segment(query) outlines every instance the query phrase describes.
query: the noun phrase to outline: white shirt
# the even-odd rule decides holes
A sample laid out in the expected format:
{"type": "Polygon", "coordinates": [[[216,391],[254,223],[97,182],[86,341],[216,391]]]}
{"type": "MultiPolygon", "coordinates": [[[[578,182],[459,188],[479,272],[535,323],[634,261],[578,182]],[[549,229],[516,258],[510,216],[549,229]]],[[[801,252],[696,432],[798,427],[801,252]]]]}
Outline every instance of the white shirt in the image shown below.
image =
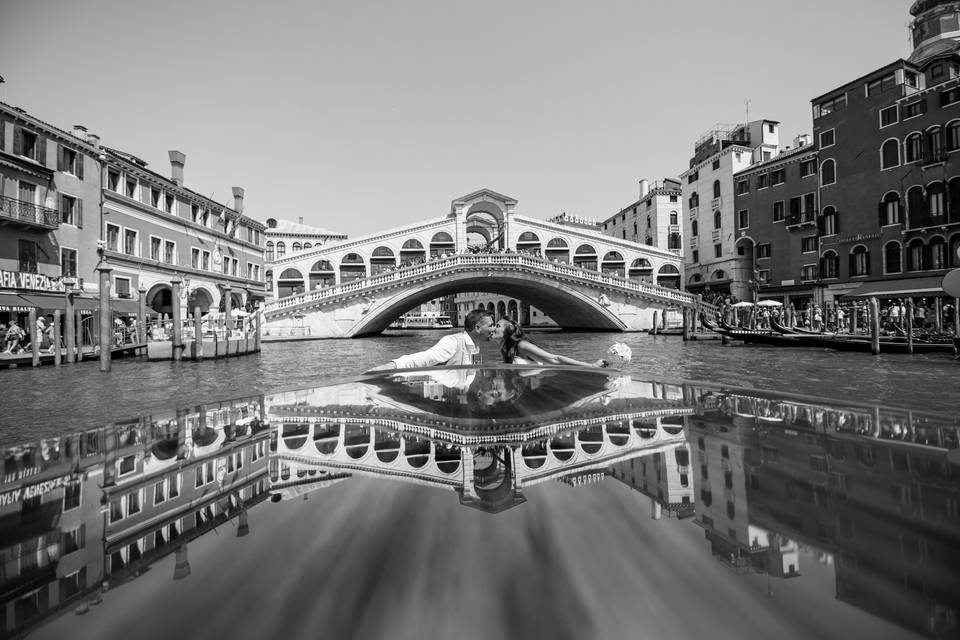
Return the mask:
{"type": "Polygon", "coordinates": [[[444,364],[449,365],[474,364],[474,356],[480,351],[465,330],[457,333],[444,336],[431,348],[420,352],[401,356],[393,360],[398,369],[403,368],[428,367],[444,364]]]}

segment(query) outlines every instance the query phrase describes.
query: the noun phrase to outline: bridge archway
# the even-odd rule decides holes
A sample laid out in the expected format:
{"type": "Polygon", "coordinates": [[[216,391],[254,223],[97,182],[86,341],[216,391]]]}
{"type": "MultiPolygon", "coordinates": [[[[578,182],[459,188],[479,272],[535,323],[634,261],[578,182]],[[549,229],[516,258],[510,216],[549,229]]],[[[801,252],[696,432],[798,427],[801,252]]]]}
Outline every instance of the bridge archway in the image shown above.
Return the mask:
{"type": "Polygon", "coordinates": [[[149,290],[146,295],[146,306],[156,312],[161,313],[172,314],[172,289],[170,285],[165,283],[158,283],[149,290]]]}
{"type": "Polygon", "coordinates": [[[283,297],[293,295],[304,292],[305,284],[302,273],[297,268],[288,268],[281,273],[278,279],[278,297],[283,297]]]}

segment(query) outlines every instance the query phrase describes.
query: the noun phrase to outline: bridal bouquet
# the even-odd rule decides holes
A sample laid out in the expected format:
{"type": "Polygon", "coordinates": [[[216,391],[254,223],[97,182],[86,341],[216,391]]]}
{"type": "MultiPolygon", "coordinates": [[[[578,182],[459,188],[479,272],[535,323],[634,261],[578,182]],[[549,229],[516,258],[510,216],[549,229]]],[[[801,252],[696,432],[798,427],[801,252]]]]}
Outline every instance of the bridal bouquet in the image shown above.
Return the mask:
{"type": "Polygon", "coordinates": [[[621,342],[613,343],[608,350],[609,357],[608,361],[610,366],[618,368],[630,363],[632,356],[632,352],[629,346],[621,342]]]}

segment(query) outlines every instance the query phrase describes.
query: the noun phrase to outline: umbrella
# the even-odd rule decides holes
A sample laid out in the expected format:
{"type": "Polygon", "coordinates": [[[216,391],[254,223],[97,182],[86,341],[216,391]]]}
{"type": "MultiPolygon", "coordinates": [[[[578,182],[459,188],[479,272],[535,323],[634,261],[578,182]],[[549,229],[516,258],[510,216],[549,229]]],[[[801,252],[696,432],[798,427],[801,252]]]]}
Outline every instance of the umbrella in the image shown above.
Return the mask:
{"type": "Polygon", "coordinates": [[[741,302],[734,303],[731,307],[737,308],[752,307],[753,303],[745,301],[739,301],[741,302]]]}
{"type": "Polygon", "coordinates": [[[782,303],[775,300],[766,299],[761,301],[757,302],[757,306],[766,307],[778,307],[782,306],[782,303]]]}

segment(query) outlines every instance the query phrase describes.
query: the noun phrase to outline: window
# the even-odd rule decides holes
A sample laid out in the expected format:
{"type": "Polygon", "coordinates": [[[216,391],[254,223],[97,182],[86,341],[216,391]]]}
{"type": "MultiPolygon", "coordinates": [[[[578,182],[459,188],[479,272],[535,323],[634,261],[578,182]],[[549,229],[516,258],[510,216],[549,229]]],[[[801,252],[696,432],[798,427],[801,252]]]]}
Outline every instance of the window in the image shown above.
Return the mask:
{"type": "Polygon", "coordinates": [[[713,183],[713,197],[718,199],[721,195],[721,186],[719,180],[715,180],[713,183]]]}
{"type": "Polygon", "coordinates": [[[166,194],[165,197],[164,209],[166,213],[173,213],[173,210],[175,201],[175,197],[171,194],[166,194]]]}
{"type": "Polygon", "coordinates": [[[81,213],[82,201],[72,196],[64,194],[60,194],[60,219],[61,223],[78,227],[82,227],[82,217],[81,213]]]}
{"type": "Polygon", "coordinates": [[[131,289],[131,282],[129,278],[121,277],[116,277],[114,285],[118,297],[126,299],[132,298],[131,289]]]}
{"type": "Polygon", "coordinates": [[[757,190],[762,189],[768,187],[768,174],[763,173],[757,175],[757,190]]]}
{"type": "MultiPolygon", "coordinates": [[[[669,215],[669,224],[674,225],[678,224],[678,213],[675,211],[671,211],[669,215]]],[[[648,223],[649,221],[649,216],[648,218],[648,223]]]]}
{"type": "Polygon", "coordinates": [[[688,184],[691,184],[699,179],[698,171],[696,171],[688,175],[688,184]]]}
{"type": "Polygon", "coordinates": [[[883,170],[899,166],[900,162],[899,154],[900,148],[899,141],[896,139],[889,139],[883,143],[881,150],[881,169],[883,170]]]}
{"type": "Polygon", "coordinates": [[[920,271],[928,269],[926,262],[923,241],[917,238],[908,245],[907,262],[907,271],[920,271]]]}
{"type": "Polygon", "coordinates": [[[833,251],[827,251],[821,259],[821,270],[822,278],[827,279],[835,279],[839,277],[839,256],[833,251]]]}
{"type": "Polygon", "coordinates": [[[737,194],[740,195],[744,194],[749,193],[750,189],[749,188],[749,180],[744,180],[738,181],[737,188],[737,194]]]}
{"type": "Polygon", "coordinates": [[[712,170],[716,170],[720,168],[720,161],[719,159],[715,159],[712,163],[712,170]]]}
{"type": "Polygon", "coordinates": [[[68,511],[77,508],[81,505],[82,490],[82,486],[80,482],[76,482],[66,486],[65,488],[63,502],[63,511],[68,511]]]}
{"type": "Polygon", "coordinates": [[[276,245],[276,258],[278,259],[284,256],[286,252],[286,247],[284,241],[278,241],[276,245]]]}
{"type": "Polygon", "coordinates": [[[817,265],[803,265],[801,268],[801,273],[800,277],[801,281],[813,281],[817,279],[817,265]]]}
{"type": "Polygon", "coordinates": [[[164,243],[164,254],[163,261],[168,264],[176,264],[176,246],[173,241],[165,240],[164,243]]]}
{"type": "Polygon", "coordinates": [[[804,253],[813,252],[817,251],[817,236],[806,236],[801,238],[801,251],[804,253]]]}
{"type": "Polygon", "coordinates": [[[37,134],[22,128],[17,128],[14,132],[14,154],[32,159],[41,164],[46,164],[46,156],[45,152],[46,140],[38,136],[37,134]]]}
{"type": "Polygon", "coordinates": [[[946,91],[940,93],[940,104],[942,107],[954,104],[960,101],[960,87],[954,87],[946,91]]]}
{"type": "Polygon", "coordinates": [[[125,181],[125,189],[124,193],[126,197],[135,199],[137,191],[137,182],[136,178],[130,177],[128,176],[125,181]]]}
{"type": "Polygon", "coordinates": [[[927,188],[927,198],[928,212],[932,219],[931,224],[939,224],[943,221],[935,218],[942,218],[945,211],[944,203],[945,195],[945,186],[943,182],[940,181],[929,184],[927,188]]]}
{"type": "Polygon", "coordinates": [[[771,243],[760,243],[755,246],[755,252],[757,258],[771,258],[771,243]]]}
{"type": "Polygon", "coordinates": [[[131,229],[124,229],[124,243],[123,252],[129,255],[138,255],[138,231],[131,229]]]}
{"type": "Polygon", "coordinates": [[[870,274],[870,257],[869,252],[864,245],[859,245],[853,249],[849,255],[850,266],[850,276],[865,276],[870,274]]]}
{"type": "Polygon", "coordinates": [[[201,269],[209,271],[211,262],[211,252],[204,250],[201,254],[201,269]]]}
{"type": "Polygon", "coordinates": [[[833,184],[836,182],[836,174],[835,161],[832,159],[828,159],[821,164],[820,175],[820,182],[821,186],[825,186],[833,184]]]}
{"type": "Polygon", "coordinates": [[[741,229],[749,227],[749,215],[748,210],[739,210],[738,213],[738,228],[741,229]]]}
{"type": "Polygon", "coordinates": [[[67,147],[59,146],[58,170],[74,175],[83,180],[83,156],[76,151],[67,147]]]}
{"type": "Polygon", "coordinates": [[[846,98],[845,94],[843,94],[827,100],[826,100],[815,106],[814,113],[814,119],[828,115],[836,111],[840,111],[846,107],[846,98]]]}
{"type": "Polygon", "coordinates": [[[107,223],[106,228],[106,249],[112,251],[119,252],[120,227],[111,223],[107,223]]]}
{"type": "Polygon", "coordinates": [[[824,148],[832,146],[835,144],[835,129],[830,129],[820,133],[820,148],[824,148]]]}
{"type": "Polygon", "coordinates": [[[691,236],[694,237],[698,236],[698,223],[695,219],[691,223],[691,236]]]}
{"type": "Polygon", "coordinates": [[[895,87],[895,78],[893,73],[880,78],[869,82],[865,85],[867,97],[872,97],[895,87]]]}
{"type": "Polygon", "coordinates": [[[779,222],[784,220],[784,201],[778,201],[773,203],[773,222],[779,222]]]}
{"type": "Polygon", "coordinates": [[[191,248],[191,267],[195,269],[200,269],[200,249],[196,248],[191,248]]]}
{"type": "Polygon", "coordinates": [[[162,239],[154,236],[150,236],[150,260],[160,261],[161,257],[162,243],[162,239]]]}
{"type": "Polygon", "coordinates": [[[60,255],[61,259],[61,275],[64,277],[77,277],[77,250],[62,247],[60,255]]]}
{"type": "Polygon", "coordinates": [[[120,178],[120,173],[114,170],[109,170],[107,174],[107,181],[108,189],[115,192],[119,193],[120,178]]]}
{"type": "Polygon", "coordinates": [[[884,244],[884,273],[889,274],[902,272],[902,257],[901,246],[899,242],[892,241],[884,244]]]}
{"type": "Polygon", "coordinates": [[[785,173],[784,169],[778,169],[771,172],[771,185],[776,186],[784,183],[785,179],[785,173]]]}
{"type": "Polygon", "coordinates": [[[813,157],[812,159],[805,160],[800,163],[800,177],[805,177],[813,175],[816,173],[816,161],[813,157]]]}
{"type": "Polygon", "coordinates": [[[898,123],[898,114],[896,106],[891,106],[880,110],[880,127],[882,128],[898,123]]]}
{"type": "Polygon", "coordinates": [[[19,201],[30,204],[36,204],[37,190],[34,184],[21,180],[19,183],[19,201]]]}
{"type": "Polygon", "coordinates": [[[693,263],[698,263],[699,261],[699,254],[698,250],[693,250],[691,253],[691,258],[693,263]]]}
{"type": "Polygon", "coordinates": [[[715,257],[718,258],[722,257],[722,247],[720,244],[716,244],[715,243],[714,248],[715,257]]]}
{"type": "Polygon", "coordinates": [[[150,204],[155,208],[160,208],[161,192],[159,189],[155,188],[151,188],[150,194],[150,204]]]}
{"type": "Polygon", "coordinates": [[[274,245],[272,241],[268,241],[265,246],[265,260],[269,262],[274,260],[274,245]]]}
{"type": "Polygon", "coordinates": [[[892,225],[900,223],[900,195],[895,192],[889,192],[883,198],[879,204],[879,222],[880,226],[892,225]]]}
{"type": "Polygon", "coordinates": [[[722,220],[721,213],[720,211],[716,211],[714,214],[714,229],[720,229],[721,227],[722,220]]]}
{"type": "Polygon", "coordinates": [[[926,113],[926,104],[925,100],[921,100],[908,104],[903,107],[904,113],[903,118],[904,120],[918,116],[926,113]]]}
{"type": "Polygon", "coordinates": [[[199,223],[199,216],[200,210],[199,205],[195,204],[191,204],[191,221],[195,223],[199,223]]]}
{"type": "Polygon", "coordinates": [[[923,142],[922,135],[919,133],[912,133],[905,139],[905,162],[909,163],[918,161],[922,158],[923,142]]]}
{"type": "Polygon", "coordinates": [[[821,235],[826,236],[836,235],[838,231],[837,210],[832,206],[824,208],[821,220],[821,227],[820,231],[821,235]]]}

